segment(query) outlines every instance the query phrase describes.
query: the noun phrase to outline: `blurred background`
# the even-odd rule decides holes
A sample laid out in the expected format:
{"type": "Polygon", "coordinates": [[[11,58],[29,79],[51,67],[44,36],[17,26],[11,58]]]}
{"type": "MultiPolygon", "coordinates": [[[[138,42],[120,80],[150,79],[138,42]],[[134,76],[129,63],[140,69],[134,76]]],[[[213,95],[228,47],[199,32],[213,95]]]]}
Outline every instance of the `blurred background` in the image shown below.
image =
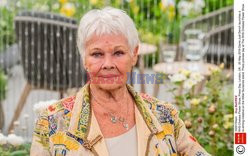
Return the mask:
{"type": "Polygon", "coordinates": [[[144,92],[175,104],[180,111],[180,115],[186,126],[207,151],[214,155],[233,155],[233,48],[233,0],[0,0],[0,131],[0,153],[10,155],[14,152],[20,152],[24,155],[28,155],[35,119],[39,114],[39,110],[59,99],[75,94],[78,89],[86,83],[86,73],[82,67],[79,53],[76,44],[76,34],[79,21],[83,14],[92,9],[111,6],[125,10],[134,21],[138,30],[141,42],[139,52],[139,60],[134,72],[147,75],[158,74],[164,79],[159,83],[148,81],[144,84],[137,83],[133,84],[137,91],[144,92]],[[17,142],[17,146],[7,140],[14,136],[17,142]]]}

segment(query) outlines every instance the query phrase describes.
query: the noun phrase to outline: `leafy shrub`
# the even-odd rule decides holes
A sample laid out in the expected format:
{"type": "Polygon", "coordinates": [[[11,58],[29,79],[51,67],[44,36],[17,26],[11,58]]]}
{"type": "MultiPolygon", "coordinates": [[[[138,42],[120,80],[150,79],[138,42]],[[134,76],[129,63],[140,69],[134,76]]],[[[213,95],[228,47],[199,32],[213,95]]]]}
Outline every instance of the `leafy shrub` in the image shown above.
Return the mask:
{"type": "Polygon", "coordinates": [[[192,72],[185,70],[180,71],[177,76],[175,75],[170,77],[171,81],[175,84],[175,87],[168,91],[174,94],[175,101],[180,110],[180,117],[183,119],[186,126],[189,130],[197,139],[206,150],[213,155],[233,155],[233,90],[233,86],[229,79],[230,75],[226,75],[222,70],[224,65],[222,64],[220,68],[219,67],[210,69],[211,75],[205,81],[204,77],[197,75],[191,78],[192,72]],[[206,84],[202,91],[196,92],[195,91],[202,81],[206,84]],[[189,82],[189,85],[185,87],[185,83],[189,82]],[[176,94],[176,91],[179,91],[179,94],[176,94]]]}

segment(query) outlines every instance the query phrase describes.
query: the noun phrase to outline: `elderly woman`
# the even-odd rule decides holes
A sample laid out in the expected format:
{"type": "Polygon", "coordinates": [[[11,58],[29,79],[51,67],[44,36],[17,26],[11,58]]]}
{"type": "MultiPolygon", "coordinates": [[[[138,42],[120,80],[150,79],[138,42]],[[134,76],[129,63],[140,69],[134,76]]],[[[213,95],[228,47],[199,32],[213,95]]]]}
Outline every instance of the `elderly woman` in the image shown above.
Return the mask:
{"type": "Polygon", "coordinates": [[[93,155],[108,156],[142,156],[146,155],[155,156],[172,156],[181,155],[202,156],[209,155],[199,144],[191,134],[187,130],[183,122],[178,116],[177,110],[170,104],[160,101],[157,99],[144,94],[140,94],[134,91],[132,87],[126,84],[129,73],[137,62],[139,41],[138,33],[134,24],[130,17],[124,12],[118,9],[108,7],[101,10],[92,10],[83,16],[80,23],[78,33],[78,47],[82,57],[85,69],[90,73],[90,81],[74,96],[63,99],[51,105],[40,114],[35,127],[31,151],[31,155],[60,155],[83,156],[93,155]]]}

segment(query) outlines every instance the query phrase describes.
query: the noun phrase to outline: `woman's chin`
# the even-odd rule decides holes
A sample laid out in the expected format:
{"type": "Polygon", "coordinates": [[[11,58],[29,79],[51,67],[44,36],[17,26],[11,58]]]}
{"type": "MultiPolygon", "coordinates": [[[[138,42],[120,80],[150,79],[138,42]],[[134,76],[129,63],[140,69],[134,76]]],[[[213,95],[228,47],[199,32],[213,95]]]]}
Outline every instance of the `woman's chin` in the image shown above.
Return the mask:
{"type": "Polygon", "coordinates": [[[108,90],[106,91],[111,90],[115,90],[120,88],[126,84],[126,83],[122,84],[97,84],[98,87],[104,90],[108,90]]]}

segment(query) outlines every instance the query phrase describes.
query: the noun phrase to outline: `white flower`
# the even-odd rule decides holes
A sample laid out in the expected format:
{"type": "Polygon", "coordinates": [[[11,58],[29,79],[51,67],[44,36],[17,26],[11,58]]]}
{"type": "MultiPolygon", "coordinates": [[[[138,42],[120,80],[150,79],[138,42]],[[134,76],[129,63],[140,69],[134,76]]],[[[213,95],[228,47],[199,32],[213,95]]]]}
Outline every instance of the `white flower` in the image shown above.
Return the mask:
{"type": "Polygon", "coordinates": [[[188,16],[192,8],[192,3],[187,1],[181,1],[177,4],[179,5],[177,6],[180,13],[180,15],[184,16],[188,16]]]}
{"type": "Polygon", "coordinates": [[[33,9],[41,11],[49,11],[49,6],[45,4],[43,5],[38,4],[34,4],[33,7],[33,9]]]}
{"type": "MultiPolygon", "coordinates": [[[[40,10],[43,11],[49,11],[49,6],[47,5],[42,5],[41,7],[40,5],[40,10]]],[[[38,7],[38,9],[39,9],[39,8],[38,7]]]]}
{"type": "Polygon", "coordinates": [[[187,77],[183,74],[182,73],[178,73],[176,74],[175,74],[171,76],[169,76],[170,81],[173,82],[180,82],[186,80],[187,77]]]}
{"type": "Polygon", "coordinates": [[[1,132],[0,134],[0,145],[3,145],[7,143],[7,139],[6,136],[4,136],[1,132]]]}
{"type": "Polygon", "coordinates": [[[197,98],[193,98],[192,100],[191,98],[190,104],[196,106],[201,102],[201,100],[197,98]]]}
{"type": "Polygon", "coordinates": [[[52,7],[55,11],[56,10],[60,8],[60,5],[57,3],[56,3],[52,5],[52,7]]]}
{"type": "Polygon", "coordinates": [[[188,80],[185,80],[183,85],[184,89],[187,89],[188,90],[192,88],[196,83],[195,81],[191,79],[186,79],[188,80]]]}
{"type": "Polygon", "coordinates": [[[184,69],[181,69],[180,68],[179,73],[181,73],[188,77],[190,75],[191,71],[183,68],[184,69]]]}
{"type": "Polygon", "coordinates": [[[210,74],[220,73],[221,71],[221,69],[217,66],[213,67],[209,67],[210,74]]]}
{"type": "Polygon", "coordinates": [[[180,13],[180,15],[184,16],[188,16],[190,13],[193,14],[197,15],[198,14],[202,13],[202,8],[206,7],[205,6],[205,4],[204,0],[194,0],[190,2],[191,1],[187,1],[183,0],[179,2],[178,5],[178,9],[180,13]]]}
{"type": "Polygon", "coordinates": [[[195,83],[201,82],[204,78],[204,76],[199,73],[195,72],[192,72],[190,75],[190,80],[191,78],[194,82],[195,80],[195,83]]]}
{"type": "Polygon", "coordinates": [[[233,119],[233,114],[226,114],[224,117],[224,121],[229,121],[232,117],[233,119]]]}
{"type": "Polygon", "coordinates": [[[205,3],[204,0],[194,0],[192,3],[192,10],[194,13],[194,14],[198,15],[196,14],[201,14],[202,12],[202,8],[205,7],[205,3]]]}
{"type": "Polygon", "coordinates": [[[41,113],[43,111],[49,106],[56,102],[58,100],[51,100],[49,101],[41,101],[37,103],[33,106],[33,111],[37,114],[41,113]]]}
{"type": "Polygon", "coordinates": [[[21,137],[14,134],[9,134],[7,138],[7,142],[14,146],[18,146],[24,143],[24,139],[21,137]]]}
{"type": "Polygon", "coordinates": [[[233,123],[231,122],[225,122],[223,125],[225,129],[229,129],[229,128],[233,127],[233,123]]]}
{"type": "Polygon", "coordinates": [[[204,0],[194,0],[193,2],[195,5],[196,6],[200,8],[201,8],[205,7],[205,3],[204,0]]]}
{"type": "Polygon", "coordinates": [[[175,1],[173,0],[161,0],[162,4],[164,8],[170,6],[175,6],[175,1]]]}
{"type": "Polygon", "coordinates": [[[195,15],[203,13],[202,12],[202,8],[198,6],[195,4],[193,4],[192,9],[192,10],[195,14],[195,15]]]}

